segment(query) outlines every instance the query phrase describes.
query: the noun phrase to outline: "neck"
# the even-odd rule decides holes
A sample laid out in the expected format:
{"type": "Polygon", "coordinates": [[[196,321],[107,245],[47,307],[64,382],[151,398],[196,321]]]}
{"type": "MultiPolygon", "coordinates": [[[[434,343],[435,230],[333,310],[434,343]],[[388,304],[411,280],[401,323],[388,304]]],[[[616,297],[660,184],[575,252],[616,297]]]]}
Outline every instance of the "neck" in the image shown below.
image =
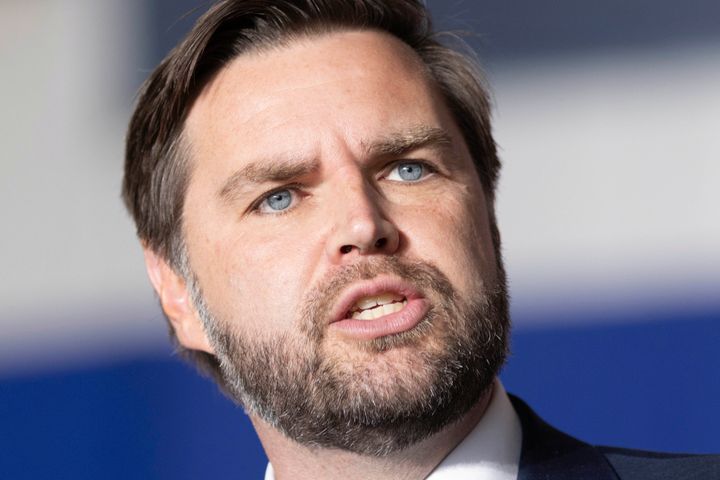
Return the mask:
{"type": "Polygon", "coordinates": [[[388,479],[423,479],[468,435],[481,419],[487,408],[494,392],[491,387],[472,408],[460,419],[436,434],[399,452],[381,457],[366,456],[336,449],[308,448],[291,440],[261,420],[250,417],[274,470],[276,480],[313,478],[318,480],[343,478],[345,480],[365,479],[370,478],[381,480],[388,479]]]}

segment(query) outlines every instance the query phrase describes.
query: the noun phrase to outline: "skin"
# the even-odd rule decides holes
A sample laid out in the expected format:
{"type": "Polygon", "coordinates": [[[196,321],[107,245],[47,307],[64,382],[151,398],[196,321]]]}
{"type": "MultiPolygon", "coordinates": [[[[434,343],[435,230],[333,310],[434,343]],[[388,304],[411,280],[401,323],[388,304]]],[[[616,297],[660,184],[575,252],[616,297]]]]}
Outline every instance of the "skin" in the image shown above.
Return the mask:
{"type": "MultiPolygon", "coordinates": [[[[338,268],[373,256],[386,255],[433,262],[464,298],[486,291],[496,282],[496,262],[490,233],[489,206],[466,145],[442,98],[411,49],[386,33],[349,31],[297,40],[285,47],[244,55],[232,61],[207,85],[195,103],[185,125],[192,152],[192,170],[184,209],[184,230],[190,262],[209,306],[218,317],[230,320],[234,329],[247,337],[267,339],[297,331],[298,307],[309,287],[332,275],[338,268]],[[422,126],[446,131],[450,143],[439,147],[424,146],[398,155],[369,155],[367,147],[395,132],[407,132],[422,126]],[[249,164],[259,162],[311,162],[316,168],[283,182],[237,182],[228,196],[227,181],[249,164]],[[291,206],[281,214],[273,213],[262,200],[271,190],[289,185],[297,186],[291,206]],[[422,161],[432,167],[419,182],[405,182],[397,175],[396,161],[422,161]]],[[[458,423],[392,457],[375,458],[333,450],[309,449],[287,439],[257,418],[251,419],[279,478],[338,478],[341,471],[344,478],[424,478],[478,422],[487,404],[487,395],[458,423]]],[[[213,352],[182,279],[160,258],[147,249],[145,253],[149,276],[184,347],[213,352]]],[[[353,368],[370,369],[377,389],[388,384],[422,352],[399,348],[380,353],[359,348],[357,340],[327,327],[323,341],[324,351],[353,368]]],[[[425,348],[436,348],[431,335],[425,348]]]]}

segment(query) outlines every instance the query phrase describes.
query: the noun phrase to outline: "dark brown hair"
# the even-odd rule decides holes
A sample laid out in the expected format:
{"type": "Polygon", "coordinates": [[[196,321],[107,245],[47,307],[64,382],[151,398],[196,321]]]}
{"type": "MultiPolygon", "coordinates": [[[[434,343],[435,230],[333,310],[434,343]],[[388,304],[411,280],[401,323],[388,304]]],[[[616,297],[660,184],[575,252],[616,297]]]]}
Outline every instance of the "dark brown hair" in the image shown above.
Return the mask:
{"type": "Polygon", "coordinates": [[[495,247],[499,251],[499,240],[492,210],[494,191],[500,166],[491,132],[488,95],[475,62],[467,56],[442,44],[432,28],[427,10],[419,0],[224,0],[216,4],[200,18],[189,34],[161,63],[143,85],[128,129],[122,197],[136,224],[138,236],[145,245],[164,258],[178,273],[188,277],[182,230],[183,209],[190,159],[183,133],[185,120],[197,96],[213,76],[234,58],[249,51],[289,42],[296,38],[342,30],[374,30],[389,33],[410,46],[418,55],[441,91],[463,134],[488,197],[495,247]]]}

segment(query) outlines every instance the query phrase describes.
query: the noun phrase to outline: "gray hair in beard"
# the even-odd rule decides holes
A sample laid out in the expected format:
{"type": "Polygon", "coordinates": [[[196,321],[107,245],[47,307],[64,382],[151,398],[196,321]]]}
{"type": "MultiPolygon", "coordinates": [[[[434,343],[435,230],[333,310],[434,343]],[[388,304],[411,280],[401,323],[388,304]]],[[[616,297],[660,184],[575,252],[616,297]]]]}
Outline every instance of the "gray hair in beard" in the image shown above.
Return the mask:
{"type": "Polygon", "coordinates": [[[196,278],[188,268],[185,273],[193,301],[218,360],[226,394],[250,414],[258,417],[293,440],[310,447],[337,448],[365,455],[384,456],[401,450],[438,432],[461,417],[490,389],[506,358],[510,323],[504,273],[499,271],[497,286],[486,292],[479,292],[471,299],[461,299],[445,275],[431,263],[382,257],[344,267],[310,290],[301,308],[296,330],[268,339],[262,339],[238,332],[232,319],[220,319],[211,313],[196,278]],[[423,320],[409,331],[353,345],[375,355],[380,363],[384,353],[399,348],[408,348],[408,368],[387,363],[382,366],[396,373],[394,381],[378,385],[371,366],[349,365],[327,355],[322,346],[329,312],[345,288],[356,281],[371,279],[381,274],[391,274],[411,283],[430,300],[431,307],[423,320]]]}

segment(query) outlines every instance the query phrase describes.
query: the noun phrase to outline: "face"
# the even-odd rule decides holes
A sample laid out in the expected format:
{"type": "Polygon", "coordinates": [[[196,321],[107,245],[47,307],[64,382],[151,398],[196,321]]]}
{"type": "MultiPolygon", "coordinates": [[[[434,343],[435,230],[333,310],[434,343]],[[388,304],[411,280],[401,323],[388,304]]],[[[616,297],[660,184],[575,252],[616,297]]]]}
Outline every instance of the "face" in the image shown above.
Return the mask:
{"type": "Polygon", "coordinates": [[[220,360],[230,391],[250,412],[300,442],[378,454],[388,453],[425,437],[462,415],[491,383],[504,358],[508,311],[501,272],[497,271],[486,198],[466,146],[442,98],[413,52],[395,38],[372,32],[342,32],[295,41],[289,46],[240,56],[219,73],[202,92],[187,119],[186,132],[191,150],[192,165],[184,212],[184,234],[192,277],[188,283],[211,350],[220,360]]]}

